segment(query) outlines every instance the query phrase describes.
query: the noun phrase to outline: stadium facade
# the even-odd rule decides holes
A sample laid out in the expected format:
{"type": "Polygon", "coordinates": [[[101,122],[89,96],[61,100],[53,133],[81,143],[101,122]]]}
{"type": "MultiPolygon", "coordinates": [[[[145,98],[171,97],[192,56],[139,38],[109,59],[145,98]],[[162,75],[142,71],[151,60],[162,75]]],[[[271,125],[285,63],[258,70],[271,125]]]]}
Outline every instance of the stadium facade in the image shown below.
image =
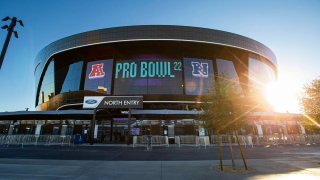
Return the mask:
{"type": "MultiPolygon", "coordinates": [[[[56,41],[43,48],[36,58],[34,71],[36,82],[35,88],[36,92],[35,107],[40,111],[73,109],[81,111],[84,96],[143,96],[143,110],[132,117],[132,128],[136,128],[138,134],[142,135],[146,133],[146,129],[150,128],[153,134],[175,136],[202,133],[201,123],[190,112],[199,112],[197,105],[199,97],[210,92],[210,88],[216,79],[222,76],[235,83],[239,92],[250,99],[249,104],[254,107],[252,112],[272,112],[263,95],[266,86],[277,79],[277,62],[274,53],[266,46],[252,39],[232,33],[216,30],[196,27],[157,25],[145,25],[143,26],[133,26],[109,28],[86,32],[74,35],[56,41]]],[[[127,114],[125,109],[117,109],[110,112],[100,112],[101,118],[97,120],[96,137],[100,139],[104,136],[114,142],[124,142],[126,135],[127,114]]],[[[272,133],[280,131],[290,133],[288,127],[282,130],[260,120],[252,118],[254,128],[249,128],[246,133],[272,133]]],[[[69,127],[65,133],[73,134],[86,132],[90,125],[84,120],[73,119],[61,122],[69,127]]],[[[42,126],[42,133],[54,133],[56,127],[56,132],[61,133],[60,126],[47,122],[46,128],[42,126]]],[[[294,121],[292,126],[298,127],[294,121]]]]}

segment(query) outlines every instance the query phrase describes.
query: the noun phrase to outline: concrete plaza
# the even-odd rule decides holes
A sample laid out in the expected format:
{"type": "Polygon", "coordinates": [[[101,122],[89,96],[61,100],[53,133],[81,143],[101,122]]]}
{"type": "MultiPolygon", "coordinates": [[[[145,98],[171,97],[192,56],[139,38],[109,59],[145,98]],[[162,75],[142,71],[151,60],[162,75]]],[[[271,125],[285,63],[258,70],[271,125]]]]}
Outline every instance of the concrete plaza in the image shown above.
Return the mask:
{"type": "MultiPolygon", "coordinates": [[[[270,147],[260,146],[252,148],[244,148],[250,171],[244,171],[242,162],[236,146],[234,147],[237,167],[242,170],[235,172],[228,170],[221,172],[218,167],[219,162],[216,147],[211,147],[206,149],[195,147],[155,147],[151,150],[147,151],[144,147],[135,148],[123,146],[87,146],[69,147],[53,146],[49,147],[41,146],[26,146],[23,148],[15,146],[0,148],[0,179],[137,179],[141,180],[148,179],[184,179],[281,179],[320,179],[320,146],[316,145],[309,146],[284,146],[270,147]]],[[[230,159],[228,155],[228,147],[223,147],[224,159],[230,159]]],[[[226,169],[231,165],[231,160],[224,160],[224,164],[226,169]]]]}

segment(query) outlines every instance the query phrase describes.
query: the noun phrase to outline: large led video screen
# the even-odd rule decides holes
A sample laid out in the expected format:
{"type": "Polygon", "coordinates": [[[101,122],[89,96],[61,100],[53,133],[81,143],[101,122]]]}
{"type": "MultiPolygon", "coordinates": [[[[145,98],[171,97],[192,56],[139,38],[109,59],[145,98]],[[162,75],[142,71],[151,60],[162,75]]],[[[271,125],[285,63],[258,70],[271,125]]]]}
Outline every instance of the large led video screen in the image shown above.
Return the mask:
{"type": "Polygon", "coordinates": [[[117,61],[115,66],[114,83],[114,94],[119,95],[149,94],[183,94],[182,81],[182,64],[181,60],[163,59],[155,59],[151,58],[149,59],[143,59],[121,60],[117,61]]]}
{"type": "Polygon", "coordinates": [[[112,72],[113,74],[113,60],[98,60],[100,61],[96,61],[88,62],[87,64],[86,75],[84,89],[99,92],[105,94],[111,94],[112,72]]]}
{"type": "Polygon", "coordinates": [[[213,67],[212,60],[205,59],[191,58],[184,58],[184,73],[185,87],[185,91],[186,95],[203,95],[208,93],[209,92],[214,79],[214,72],[213,67]]]}

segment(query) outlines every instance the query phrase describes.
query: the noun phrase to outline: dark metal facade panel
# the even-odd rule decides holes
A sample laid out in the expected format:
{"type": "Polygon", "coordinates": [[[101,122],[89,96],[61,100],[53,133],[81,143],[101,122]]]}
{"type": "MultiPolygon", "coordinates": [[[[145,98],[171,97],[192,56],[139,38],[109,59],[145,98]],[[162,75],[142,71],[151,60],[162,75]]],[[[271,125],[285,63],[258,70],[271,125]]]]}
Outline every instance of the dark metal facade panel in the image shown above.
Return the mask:
{"type": "Polygon", "coordinates": [[[133,26],[110,28],[86,32],[70,36],[56,41],[50,44],[40,51],[40,52],[36,58],[36,64],[39,62],[44,62],[50,58],[55,53],[78,47],[93,44],[105,43],[117,41],[144,40],[165,40],[198,41],[229,46],[247,50],[258,54],[266,58],[276,65],[276,58],[273,52],[266,46],[252,39],[239,35],[227,32],[217,30],[202,28],[182,26],[149,25],[147,26],[133,26]]]}
{"type": "Polygon", "coordinates": [[[93,110],[62,110],[58,111],[26,111],[6,112],[0,112],[0,120],[50,120],[69,119],[81,119],[85,120],[92,119],[93,114],[93,110]]]}

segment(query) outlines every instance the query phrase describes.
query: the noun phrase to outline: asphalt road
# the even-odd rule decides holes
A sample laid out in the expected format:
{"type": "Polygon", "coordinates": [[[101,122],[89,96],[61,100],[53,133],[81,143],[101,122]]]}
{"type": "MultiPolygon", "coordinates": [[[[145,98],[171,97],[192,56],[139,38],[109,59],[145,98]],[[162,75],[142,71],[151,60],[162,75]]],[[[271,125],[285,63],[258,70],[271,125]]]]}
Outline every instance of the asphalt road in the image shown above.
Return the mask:
{"type": "MultiPolygon", "coordinates": [[[[13,159],[41,159],[64,160],[92,160],[115,161],[186,161],[209,160],[217,160],[219,159],[217,147],[211,147],[203,148],[186,146],[180,147],[153,147],[152,150],[147,150],[146,147],[116,146],[33,146],[32,145],[23,147],[19,146],[0,146],[0,158],[13,159]]],[[[300,146],[294,145],[288,145],[284,146],[259,146],[243,148],[246,159],[261,159],[280,158],[284,156],[294,156],[298,153],[306,155],[320,152],[320,145],[313,145],[309,146],[301,145],[300,146]]],[[[230,152],[228,146],[223,146],[222,149],[223,155],[223,159],[230,159],[230,152]]],[[[235,159],[241,159],[241,157],[238,146],[233,146],[235,159]]]]}

